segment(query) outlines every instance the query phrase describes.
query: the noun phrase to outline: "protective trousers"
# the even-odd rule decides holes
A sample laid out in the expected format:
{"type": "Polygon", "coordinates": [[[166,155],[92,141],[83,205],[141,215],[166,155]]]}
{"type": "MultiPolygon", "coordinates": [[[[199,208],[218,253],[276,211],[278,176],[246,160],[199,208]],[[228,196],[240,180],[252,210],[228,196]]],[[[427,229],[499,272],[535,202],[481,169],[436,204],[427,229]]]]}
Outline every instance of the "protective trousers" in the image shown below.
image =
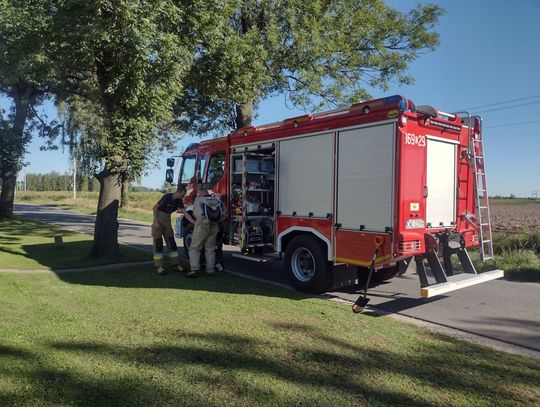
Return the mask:
{"type": "Polygon", "coordinates": [[[174,236],[174,232],[171,225],[171,215],[158,210],[157,213],[157,219],[158,227],[152,227],[153,249],[153,257],[155,268],[163,267],[163,237],[168,249],[168,256],[173,266],[180,265],[179,260],[177,247],[174,236]]]}
{"type": "Polygon", "coordinates": [[[215,262],[216,239],[219,229],[219,225],[208,222],[205,218],[201,219],[197,219],[192,236],[191,244],[189,248],[190,270],[197,272],[200,270],[200,256],[203,246],[205,250],[206,266],[206,272],[211,274],[214,270],[215,262]]]}

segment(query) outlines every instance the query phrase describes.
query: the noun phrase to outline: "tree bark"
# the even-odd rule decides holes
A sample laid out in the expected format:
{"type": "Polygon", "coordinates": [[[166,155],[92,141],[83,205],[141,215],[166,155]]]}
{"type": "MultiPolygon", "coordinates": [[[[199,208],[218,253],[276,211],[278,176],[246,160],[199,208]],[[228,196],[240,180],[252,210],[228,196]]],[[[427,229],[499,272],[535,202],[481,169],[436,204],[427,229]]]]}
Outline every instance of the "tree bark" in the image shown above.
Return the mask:
{"type": "Polygon", "coordinates": [[[121,196],[120,207],[122,208],[126,208],[129,202],[129,191],[130,183],[126,176],[122,177],[121,196]]]}
{"type": "Polygon", "coordinates": [[[100,184],[100,188],[97,212],[94,231],[94,238],[91,250],[91,256],[98,258],[103,257],[111,258],[119,255],[118,232],[119,224],[117,218],[121,195],[121,175],[112,173],[107,168],[96,176],[100,184]]]}
{"type": "MultiPolygon", "coordinates": [[[[24,152],[23,138],[24,136],[24,130],[28,114],[29,107],[35,98],[34,89],[30,86],[18,87],[20,86],[14,86],[12,94],[13,100],[15,107],[15,113],[12,130],[14,136],[21,145],[21,159],[24,152]]],[[[13,215],[13,206],[15,194],[16,183],[18,168],[2,168],[2,189],[0,195],[0,218],[11,218],[13,215]]]]}
{"type": "Polygon", "coordinates": [[[240,129],[246,127],[252,126],[253,114],[253,101],[248,101],[248,102],[236,105],[236,129],[240,129]]]}
{"type": "Polygon", "coordinates": [[[5,170],[2,179],[2,188],[0,196],[0,219],[7,218],[11,218],[13,214],[13,205],[15,192],[17,173],[11,170],[5,170]]]}

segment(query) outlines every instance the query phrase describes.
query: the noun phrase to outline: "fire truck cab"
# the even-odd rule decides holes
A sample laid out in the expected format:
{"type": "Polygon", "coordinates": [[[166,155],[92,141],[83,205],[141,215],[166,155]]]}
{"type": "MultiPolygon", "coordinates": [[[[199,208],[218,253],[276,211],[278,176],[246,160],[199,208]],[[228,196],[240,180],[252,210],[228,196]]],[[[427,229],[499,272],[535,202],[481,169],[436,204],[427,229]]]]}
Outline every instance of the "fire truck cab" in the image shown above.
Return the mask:
{"type": "MultiPolygon", "coordinates": [[[[388,277],[400,272],[414,259],[420,280],[421,296],[428,297],[503,276],[501,270],[477,274],[467,252],[468,248],[477,247],[483,259],[492,257],[491,231],[483,155],[482,122],[479,116],[445,113],[428,106],[417,106],[404,96],[393,96],[355,104],[348,108],[316,114],[309,114],[266,125],[240,129],[226,136],[191,145],[183,152],[178,183],[187,187],[186,204],[192,203],[196,184],[208,184],[210,193],[222,200],[226,214],[220,243],[237,246],[245,253],[260,254],[275,252],[284,255],[284,265],[294,287],[305,292],[323,292],[331,286],[333,266],[343,264],[357,266],[360,273],[366,272],[374,259],[376,274],[388,277]],[[463,267],[463,273],[453,270],[451,259],[456,254],[463,267]]],[[[184,221],[183,236],[189,246],[189,228],[184,221]]]]}

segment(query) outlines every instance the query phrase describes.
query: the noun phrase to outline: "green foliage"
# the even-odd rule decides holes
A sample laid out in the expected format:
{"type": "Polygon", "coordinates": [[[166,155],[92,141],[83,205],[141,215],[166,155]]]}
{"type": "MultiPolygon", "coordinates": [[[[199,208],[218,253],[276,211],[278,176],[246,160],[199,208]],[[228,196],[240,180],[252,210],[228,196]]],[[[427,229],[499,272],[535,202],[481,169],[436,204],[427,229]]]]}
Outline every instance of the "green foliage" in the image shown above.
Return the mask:
{"type": "Polygon", "coordinates": [[[34,88],[36,92],[46,91],[54,75],[55,65],[51,63],[49,53],[51,44],[50,40],[52,13],[51,1],[41,0],[26,1],[22,0],[0,0],[0,56],[0,91],[10,95],[20,90],[24,87],[30,86],[34,88]]]}
{"type": "Polygon", "coordinates": [[[15,133],[11,122],[4,120],[0,115],[0,178],[3,172],[8,169],[13,170],[16,172],[22,168],[25,148],[30,139],[30,134],[27,132],[23,132],[22,136],[15,133]]]}
{"type": "MultiPolygon", "coordinates": [[[[172,120],[172,105],[183,90],[183,79],[189,68],[195,54],[199,30],[212,23],[212,11],[205,1],[179,1],[163,0],[147,2],[92,0],[94,1],[64,0],[60,4],[56,26],[58,45],[63,63],[62,70],[83,78],[81,89],[87,102],[82,102],[84,108],[89,103],[94,104],[91,110],[93,116],[102,118],[97,127],[98,132],[94,150],[97,161],[112,172],[138,176],[144,168],[147,159],[153,150],[170,141],[169,124],[172,120]]],[[[79,117],[87,134],[95,134],[96,130],[88,127],[96,123],[89,117],[79,117]]],[[[72,81],[66,84],[72,88],[77,84],[72,81]]]]}
{"type": "Polygon", "coordinates": [[[284,93],[293,105],[310,110],[349,105],[369,97],[366,87],[379,87],[386,90],[390,81],[409,84],[414,80],[405,73],[409,63],[415,60],[419,54],[434,49],[438,43],[438,36],[433,29],[442,13],[441,7],[433,5],[419,5],[407,13],[403,13],[386,5],[382,0],[293,0],[285,2],[266,0],[245,0],[234,3],[235,7],[227,11],[229,24],[221,36],[209,39],[190,71],[188,88],[178,107],[181,125],[202,132],[225,128],[232,123],[231,116],[235,105],[262,100],[271,94],[284,93]]]}
{"type": "Polygon", "coordinates": [[[540,231],[524,231],[520,233],[509,234],[497,233],[493,235],[494,247],[495,254],[500,254],[507,252],[522,250],[529,250],[540,254],[540,231]]]}

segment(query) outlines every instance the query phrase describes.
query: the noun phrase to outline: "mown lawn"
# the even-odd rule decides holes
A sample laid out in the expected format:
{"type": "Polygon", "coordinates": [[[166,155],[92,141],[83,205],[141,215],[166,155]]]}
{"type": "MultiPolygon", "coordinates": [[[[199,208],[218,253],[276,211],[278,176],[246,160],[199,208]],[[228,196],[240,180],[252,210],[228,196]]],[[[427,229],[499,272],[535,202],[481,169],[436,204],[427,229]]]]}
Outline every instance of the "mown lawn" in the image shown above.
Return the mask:
{"type": "Polygon", "coordinates": [[[40,269],[49,268],[54,269],[83,267],[127,261],[132,262],[150,260],[151,256],[147,252],[127,246],[121,246],[120,257],[113,259],[96,259],[89,256],[92,240],[92,236],[61,228],[45,223],[28,220],[20,217],[10,220],[0,221],[0,269],[40,269]],[[64,248],[55,248],[54,235],[58,233],[63,234],[64,248]]]}
{"type": "Polygon", "coordinates": [[[534,406],[540,402],[540,362],[459,341],[384,317],[352,314],[347,306],[224,274],[192,280],[178,274],[158,276],[150,265],[123,270],[57,274],[0,274],[0,406],[53,405],[102,406],[256,406],[260,405],[347,406],[486,406],[501,405],[534,406]]]}

